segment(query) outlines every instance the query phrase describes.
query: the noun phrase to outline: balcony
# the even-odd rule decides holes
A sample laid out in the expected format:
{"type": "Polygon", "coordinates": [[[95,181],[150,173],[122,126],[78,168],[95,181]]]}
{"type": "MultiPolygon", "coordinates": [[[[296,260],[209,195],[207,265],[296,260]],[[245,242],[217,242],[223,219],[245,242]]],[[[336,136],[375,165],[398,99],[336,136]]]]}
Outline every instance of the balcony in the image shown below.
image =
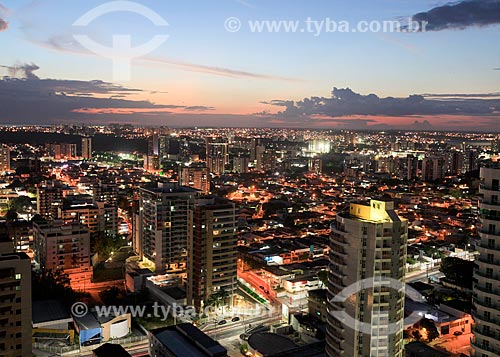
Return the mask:
{"type": "MultiPolygon", "coordinates": [[[[481,220],[482,223],[483,221],[484,220],[494,221],[496,222],[500,221],[500,216],[491,214],[480,213],[479,217],[481,220]]],[[[484,206],[483,208],[485,208],[484,206]]]]}
{"type": "Polygon", "coordinates": [[[479,232],[481,239],[500,239],[500,235],[497,235],[494,231],[490,231],[485,229],[481,229],[479,232]]]}
{"type": "Polygon", "coordinates": [[[495,189],[491,186],[484,183],[480,183],[479,188],[482,192],[483,191],[500,192],[500,187],[495,189]]]}
{"type": "Polygon", "coordinates": [[[489,317],[481,316],[476,312],[472,312],[472,315],[474,319],[476,322],[476,327],[479,320],[480,322],[491,324],[492,326],[496,328],[498,325],[499,321],[493,318],[489,317]]]}
{"type": "Polygon", "coordinates": [[[484,293],[489,294],[496,297],[500,293],[498,290],[494,289],[487,289],[484,287],[480,286],[476,284],[473,289],[475,290],[473,291],[479,291],[484,293]]]}
{"type": "Polygon", "coordinates": [[[471,347],[474,349],[476,357],[477,356],[479,356],[483,354],[488,355],[492,354],[491,353],[495,355],[500,355],[500,351],[485,345],[479,346],[480,345],[476,345],[476,343],[471,341],[471,347]]]}
{"type": "Polygon", "coordinates": [[[500,266],[500,260],[497,259],[489,260],[485,258],[480,255],[478,259],[477,258],[477,262],[486,265],[484,266],[489,266],[495,270],[496,269],[500,266]]]}
{"type": "Polygon", "coordinates": [[[344,248],[346,248],[349,246],[349,242],[343,237],[338,235],[332,235],[331,241],[333,244],[338,245],[344,248]]]}
{"type": "MultiPolygon", "coordinates": [[[[487,205],[495,207],[496,209],[500,209],[500,202],[496,201],[493,201],[485,199],[480,199],[479,202],[480,204],[485,206],[487,205]]],[[[483,207],[481,208],[486,208],[487,210],[487,207],[483,207]]]]}
{"type": "Polygon", "coordinates": [[[476,325],[472,330],[475,335],[479,335],[484,336],[490,338],[496,339],[496,336],[493,330],[485,330],[483,327],[482,331],[478,330],[478,328],[476,325]]]}
{"type": "Polygon", "coordinates": [[[500,244],[493,244],[493,245],[483,242],[480,243],[476,246],[483,249],[485,249],[499,251],[500,253],[500,244]]]}
{"type": "Polygon", "coordinates": [[[339,344],[344,342],[344,340],[343,336],[339,334],[340,335],[338,335],[334,333],[330,332],[329,334],[328,332],[329,337],[330,337],[334,340],[339,344]]]}
{"type": "Polygon", "coordinates": [[[476,294],[474,295],[473,304],[473,309],[476,309],[478,305],[479,306],[484,309],[487,309],[500,310],[500,305],[495,304],[491,303],[488,303],[481,299],[480,300],[476,294]]]}
{"type": "Polygon", "coordinates": [[[474,271],[474,275],[485,279],[492,280],[495,282],[500,282],[500,275],[496,274],[487,274],[480,270],[476,269],[474,271]]]}
{"type": "MultiPolygon", "coordinates": [[[[333,254],[342,258],[347,258],[347,253],[342,249],[340,249],[336,247],[332,247],[331,251],[330,249],[330,254],[333,254]]],[[[332,261],[334,261],[333,258],[332,261]]]]}
{"type": "Polygon", "coordinates": [[[345,309],[343,302],[335,301],[331,301],[330,303],[333,308],[337,311],[341,311],[345,309]]]}

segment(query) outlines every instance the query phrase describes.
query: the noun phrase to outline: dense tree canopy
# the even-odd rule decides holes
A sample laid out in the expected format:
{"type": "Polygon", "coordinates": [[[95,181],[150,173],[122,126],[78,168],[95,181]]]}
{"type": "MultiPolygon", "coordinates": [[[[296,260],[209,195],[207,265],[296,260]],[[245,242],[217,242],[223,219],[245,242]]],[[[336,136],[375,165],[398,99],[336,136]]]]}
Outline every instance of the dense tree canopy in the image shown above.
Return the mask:
{"type": "Polygon", "coordinates": [[[450,281],[458,285],[468,288],[472,288],[473,282],[473,273],[475,265],[474,261],[470,261],[454,257],[448,257],[442,260],[440,270],[446,277],[450,281]]]}

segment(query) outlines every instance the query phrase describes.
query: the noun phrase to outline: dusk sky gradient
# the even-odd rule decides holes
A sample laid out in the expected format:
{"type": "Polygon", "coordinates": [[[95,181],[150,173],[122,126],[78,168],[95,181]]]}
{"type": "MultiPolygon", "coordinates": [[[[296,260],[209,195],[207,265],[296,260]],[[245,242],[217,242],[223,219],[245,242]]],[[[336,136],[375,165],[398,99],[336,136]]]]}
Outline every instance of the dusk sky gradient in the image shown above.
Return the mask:
{"type": "Polygon", "coordinates": [[[446,7],[447,1],[371,0],[342,1],[338,0],[306,1],[290,0],[136,1],[155,11],[169,23],[168,27],[156,27],[148,20],[136,14],[121,12],[105,15],[81,29],[71,25],[87,11],[108,1],[0,0],[0,76],[28,78],[19,82],[5,77],[0,82],[0,124],[77,122],[82,123],[128,122],[147,125],[196,126],[278,126],[289,127],[441,129],[500,131],[500,44],[500,0],[477,0],[456,2],[446,7]],[[411,17],[430,20],[430,31],[423,33],[321,33],[318,37],[311,33],[252,33],[245,24],[249,20],[323,20],[350,21],[392,20],[411,17]],[[109,47],[113,34],[131,34],[134,46],[145,43],[155,35],[166,33],[171,37],[152,53],[133,61],[131,81],[118,83],[113,80],[110,60],[90,53],[73,39],[73,34],[84,34],[109,47]],[[225,30],[224,23],[227,17],[238,17],[244,24],[240,32],[232,33],[225,30]],[[466,11],[470,16],[460,17],[466,11]]]}

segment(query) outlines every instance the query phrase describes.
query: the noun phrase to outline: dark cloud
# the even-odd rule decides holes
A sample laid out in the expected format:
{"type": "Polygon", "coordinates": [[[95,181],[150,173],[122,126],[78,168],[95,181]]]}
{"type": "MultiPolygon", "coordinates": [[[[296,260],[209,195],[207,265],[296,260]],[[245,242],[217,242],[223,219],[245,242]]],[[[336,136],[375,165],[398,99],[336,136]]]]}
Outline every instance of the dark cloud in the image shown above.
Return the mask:
{"type": "Polygon", "coordinates": [[[492,70],[500,71],[500,68],[495,68],[492,70]]]}
{"type": "Polygon", "coordinates": [[[33,63],[29,64],[20,64],[12,66],[10,66],[0,65],[0,68],[2,68],[6,69],[9,75],[9,76],[17,78],[35,79],[39,79],[39,77],[33,73],[39,69],[40,69],[40,67],[33,63]]]}
{"type": "Polygon", "coordinates": [[[423,130],[431,129],[433,127],[431,123],[427,120],[424,120],[421,122],[417,120],[413,122],[412,126],[414,129],[423,130]]]}
{"type": "Polygon", "coordinates": [[[429,93],[423,94],[421,95],[428,99],[431,98],[453,98],[457,99],[464,98],[500,98],[500,92],[496,93],[473,93],[463,94],[465,93],[457,94],[459,93],[451,94],[435,94],[429,93]]]}
{"type": "Polygon", "coordinates": [[[421,23],[424,21],[427,23],[426,27],[426,31],[439,31],[449,29],[465,29],[469,27],[476,27],[492,25],[500,23],[500,0],[467,0],[455,3],[451,3],[441,6],[436,7],[426,12],[419,13],[413,16],[412,20],[421,23]]]}
{"type": "Polygon", "coordinates": [[[5,7],[0,3],[0,32],[7,30],[9,26],[8,22],[4,19],[4,18],[10,14],[10,10],[5,7]]]}
{"type": "MultiPolygon", "coordinates": [[[[391,97],[381,98],[374,94],[362,95],[354,92],[348,88],[343,89],[333,88],[332,97],[310,97],[297,102],[283,100],[267,102],[272,105],[282,106],[286,109],[277,115],[294,120],[298,118],[311,118],[311,116],[338,117],[358,115],[371,116],[392,116],[396,117],[422,115],[497,115],[500,108],[500,98],[470,98],[465,95],[458,95],[446,94],[451,98],[428,98],[423,95],[411,95],[406,98],[397,98],[391,97]]],[[[488,97],[488,94],[482,96],[488,97]]]]}
{"type": "Polygon", "coordinates": [[[9,26],[8,27],[8,22],[7,22],[1,18],[0,19],[0,32],[7,30],[9,26]]]}
{"type": "Polygon", "coordinates": [[[208,111],[215,110],[215,108],[214,107],[206,106],[188,106],[183,108],[185,109],[183,110],[192,111],[208,111]]]}
{"type": "Polygon", "coordinates": [[[85,121],[93,116],[100,116],[100,120],[111,119],[116,115],[124,117],[128,115],[137,118],[142,114],[156,116],[168,114],[167,109],[181,109],[197,111],[210,110],[214,108],[206,106],[160,105],[144,100],[131,100],[126,98],[131,94],[144,92],[140,89],[128,88],[99,80],[89,81],[46,79],[41,79],[33,73],[39,67],[33,63],[28,65],[4,66],[10,74],[16,75],[21,78],[3,77],[0,82],[0,123],[7,124],[34,123],[46,124],[63,121],[85,121]]]}

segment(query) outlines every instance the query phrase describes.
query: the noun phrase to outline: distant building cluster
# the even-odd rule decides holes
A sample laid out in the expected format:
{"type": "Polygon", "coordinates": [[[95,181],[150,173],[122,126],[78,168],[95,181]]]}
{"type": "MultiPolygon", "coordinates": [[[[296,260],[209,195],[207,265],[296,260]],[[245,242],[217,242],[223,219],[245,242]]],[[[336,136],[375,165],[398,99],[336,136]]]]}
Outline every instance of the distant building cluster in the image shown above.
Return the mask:
{"type": "Polygon", "coordinates": [[[39,351],[56,355],[85,353],[100,356],[150,355],[155,356],[223,356],[240,354],[258,356],[398,356],[455,355],[472,351],[476,357],[500,355],[498,340],[498,248],[500,173],[500,136],[493,134],[398,131],[384,132],[341,130],[233,128],[143,128],[123,123],[98,126],[74,125],[4,128],[6,132],[24,132],[31,140],[1,143],[0,150],[0,356],[26,356],[39,351]]]}

